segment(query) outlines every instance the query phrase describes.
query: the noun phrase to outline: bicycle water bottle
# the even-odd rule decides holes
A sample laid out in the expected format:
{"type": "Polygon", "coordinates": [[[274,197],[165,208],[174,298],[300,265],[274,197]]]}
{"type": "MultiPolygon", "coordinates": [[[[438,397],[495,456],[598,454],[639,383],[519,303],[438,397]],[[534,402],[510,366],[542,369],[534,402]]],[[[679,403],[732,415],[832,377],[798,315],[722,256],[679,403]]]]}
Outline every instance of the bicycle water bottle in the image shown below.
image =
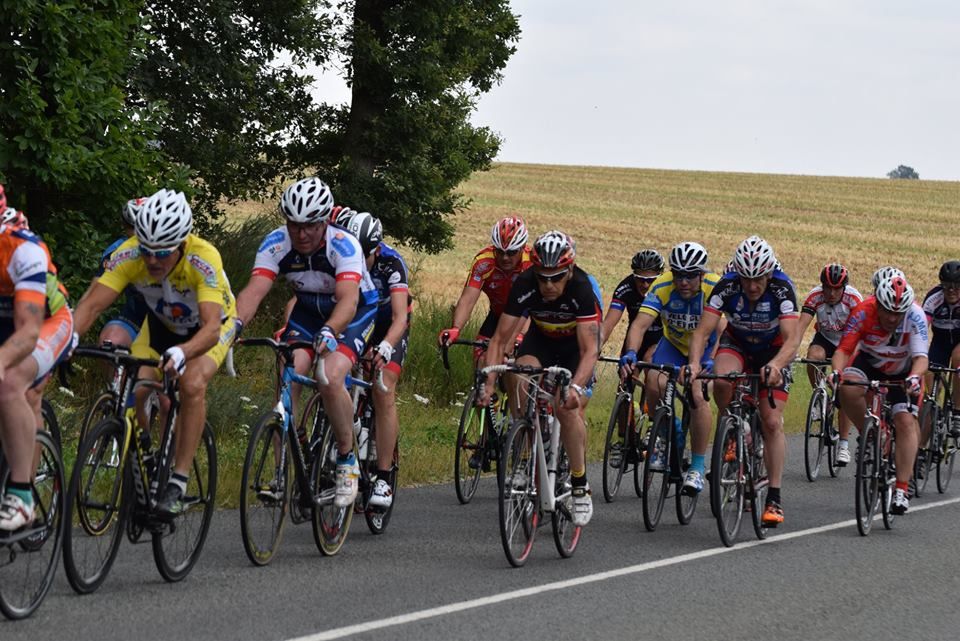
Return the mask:
{"type": "Polygon", "coordinates": [[[354,432],[358,445],[358,456],[359,460],[366,460],[369,432],[367,427],[362,425],[360,419],[355,419],[353,427],[354,432]]]}

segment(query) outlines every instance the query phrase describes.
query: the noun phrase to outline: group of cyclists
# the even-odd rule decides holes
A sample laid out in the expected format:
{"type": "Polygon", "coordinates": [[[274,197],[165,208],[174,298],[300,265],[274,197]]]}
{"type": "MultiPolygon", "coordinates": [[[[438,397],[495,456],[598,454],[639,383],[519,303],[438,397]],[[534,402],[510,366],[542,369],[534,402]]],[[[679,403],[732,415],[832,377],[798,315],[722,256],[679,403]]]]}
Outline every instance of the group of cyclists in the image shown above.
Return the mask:
{"type": "MultiPolygon", "coordinates": [[[[294,291],[277,339],[307,341],[313,347],[294,352],[297,373],[323,368],[318,388],[337,443],[335,505],[346,508],[357,499],[359,473],[354,446],[354,408],[344,381],[362,357],[383,373],[384,387],[373,388],[379,473],[369,503],[384,509],[392,504],[391,470],[398,431],[396,392],[408,345],[411,308],[407,265],[398,251],[383,241],[383,224],[371,214],[336,205],[330,188],[319,178],[305,178],[285,188],[278,207],[286,222],[265,235],[254,258],[248,284],[234,297],[217,248],[193,233],[193,214],[184,194],[168,189],[128,201],[122,211],[123,235],[105,250],[97,276],[72,310],[50,254],[23,214],[8,207],[0,185],[0,330],[0,441],[11,472],[0,505],[0,531],[13,532],[30,524],[34,517],[30,485],[43,384],[56,364],[68,358],[75,343],[121,295],[126,299],[119,313],[104,325],[98,340],[129,348],[134,357],[159,360],[161,369],[144,368],[139,376],[180,378],[181,406],[172,474],[159,496],[157,515],[172,520],[178,515],[206,418],[206,391],[231,346],[254,317],[279,275],[294,291]]],[[[939,283],[919,305],[902,270],[884,266],[873,275],[873,294],[865,298],[850,284],[847,268],[834,262],[822,268],[819,284],[801,302],[768,241],[756,236],[744,239],[722,272],[711,271],[705,246],[688,240],[673,247],[666,260],[654,249],[641,249],[631,260],[631,272],[616,287],[605,315],[598,280],[580,267],[574,238],[555,229],[532,240],[522,218],[509,215],[493,225],[490,245],[477,253],[447,328],[437,336],[441,346],[458,339],[482,293],[489,298],[489,313],[478,330],[477,367],[501,364],[506,359],[536,367],[561,366],[573,373],[565,394],[557,396],[554,409],[570,465],[571,517],[577,527],[589,523],[594,508],[586,472],[587,431],[584,413],[592,394],[599,355],[626,310],[628,325],[619,360],[621,377],[644,377],[643,407],[652,408],[663,393],[663,379],[656,370],[638,368],[640,361],[683,368],[682,382],[691,387],[691,460],[680,491],[691,496],[703,491],[713,414],[703,386],[692,384],[701,373],[756,372],[762,379],[761,395],[773,400],[759,404],[769,487],[761,521],[769,528],[784,523],[782,479],[785,451],[783,412],[790,393],[790,368],[811,321],[816,329],[806,357],[831,360],[834,380],[903,380],[890,394],[897,436],[895,514],[908,511],[909,480],[918,448],[917,400],[929,362],[947,366],[960,361],[960,260],[943,263],[939,283]]],[[[842,414],[837,462],[849,463],[849,425],[863,426],[867,392],[863,387],[837,387],[842,414]]],[[[731,381],[713,381],[716,407],[721,413],[734,395],[731,381]]],[[[513,415],[518,417],[521,377],[505,375],[513,415]]],[[[491,373],[476,396],[479,404],[489,403],[498,381],[491,373]]],[[[139,421],[147,425],[145,389],[135,402],[139,421]]],[[[960,437],[960,416],[954,415],[951,430],[960,437]]],[[[954,386],[955,407],[960,407],[960,389],[954,386]]]]}

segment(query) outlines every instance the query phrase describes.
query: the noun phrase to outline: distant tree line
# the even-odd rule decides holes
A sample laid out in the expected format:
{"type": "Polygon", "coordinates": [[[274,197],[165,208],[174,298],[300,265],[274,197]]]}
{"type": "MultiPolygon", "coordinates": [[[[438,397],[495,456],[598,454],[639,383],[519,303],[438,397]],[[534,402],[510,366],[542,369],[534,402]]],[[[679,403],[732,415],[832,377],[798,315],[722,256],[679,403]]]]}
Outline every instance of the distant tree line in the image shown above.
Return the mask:
{"type": "Polygon", "coordinates": [[[901,164],[896,168],[887,173],[887,177],[891,179],[919,179],[919,174],[911,167],[901,164]]]}

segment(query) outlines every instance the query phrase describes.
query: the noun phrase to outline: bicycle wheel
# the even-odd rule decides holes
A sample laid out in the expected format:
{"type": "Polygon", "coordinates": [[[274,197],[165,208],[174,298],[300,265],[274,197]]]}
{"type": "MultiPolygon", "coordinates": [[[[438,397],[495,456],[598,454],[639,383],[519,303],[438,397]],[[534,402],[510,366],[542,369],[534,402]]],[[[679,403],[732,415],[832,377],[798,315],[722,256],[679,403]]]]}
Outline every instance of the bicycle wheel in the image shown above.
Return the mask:
{"type": "Polygon", "coordinates": [[[215,505],[217,478],[217,453],[214,435],[209,423],[205,423],[200,444],[195,455],[186,491],[183,496],[183,512],[170,523],[166,523],[152,533],[152,544],[155,563],[162,577],[169,582],[178,582],[187,576],[199,558],[208,532],[215,505]]]}
{"type": "Polygon", "coordinates": [[[124,529],[124,520],[127,514],[123,509],[124,493],[129,491],[133,500],[132,487],[125,491],[127,484],[125,476],[126,459],[121,460],[120,455],[124,450],[126,429],[119,419],[111,417],[96,423],[78,447],[77,456],[71,476],[67,498],[67,516],[63,542],[64,564],[68,580],[72,588],[79,594],[88,594],[98,589],[107,576],[115,559],[124,529]]]}
{"type": "Polygon", "coordinates": [[[746,459],[743,440],[740,429],[740,418],[725,414],[718,425],[712,452],[712,466],[713,475],[710,485],[712,507],[717,520],[719,534],[724,545],[730,547],[734,544],[742,519],[745,496],[746,459]]]}
{"type": "MultiPolygon", "coordinates": [[[[892,512],[892,502],[895,491],[896,479],[894,467],[895,455],[895,440],[891,440],[888,457],[881,458],[880,477],[881,481],[880,490],[881,493],[880,497],[882,517],[885,529],[890,530],[894,522],[895,516],[892,512]]],[[[888,433],[885,438],[892,439],[892,433],[888,433]]],[[[881,447],[881,453],[886,448],[881,447]]]]}
{"type": "Polygon", "coordinates": [[[43,430],[49,433],[58,450],[62,452],[62,437],[61,432],[56,414],[52,405],[47,398],[41,398],[41,412],[43,423],[43,430]]]}
{"type": "Polygon", "coordinates": [[[918,497],[922,495],[933,472],[935,453],[940,451],[939,441],[940,417],[940,409],[934,400],[929,399],[924,402],[919,415],[919,423],[922,431],[923,425],[929,425],[930,432],[927,441],[919,444],[913,473],[914,489],[914,494],[918,497]]]}
{"type": "MultiPolygon", "coordinates": [[[[678,521],[682,526],[690,523],[695,512],[700,493],[685,494],[682,490],[682,478],[677,484],[675,495],[675,504],[678,521]]],[[[674,450],[674,462],[677,466],[678,471],[685,471],[689,464],[686,446],[689,435],[689,418],[684,418],[683,439],[676,439],[674,450]]],[[[690,413],[685,407],[685,417],[690,413]]]]}
{"type": "Polygon", "coordinates": [[[459,424],[454,461],[455,491],[460,504],[468,504],[473,497],[478,487],[485,458],[486,439],[490,427],[488,423],[489,409],[475,406],[476,391],[472,390],[465,400],[459,424]]]}
{"type": "MultiPolygon", "coordinates": [[[[942,446],[936,470],[938,492],[945,493],[948,488],[951,479],[958,448],[960,445],[956,439],[947,433],[942,440],[942,446]]],[[[944,413],[941,412],[941,420],[945,421],[949,420],[944,413]]],[[[948,426],[944,426],[943,430],[947,430],[948,426]]]]}
{"type": "MultiPolygon", "coordinates": [[[[63,464],[56,443],[48,433],[42,431],[37,434],[37,465],[32,484],[35,518],[29,529],[18,533],[19,541],[0,545],[0,555],[4,561],[0,565],[0,612],[10,619],[22,619],[28,617],[40,606],[54,580],[60,552],[66,489],[63,464]]],[[[0,488],[6,487],[8,472],[0,470],[0,488]]]]}
{"type": "Polygon", "coordinates": [[[825,431],[825,437],[827,453],[828,470],[831,477],[835,479],[838,475],[841,467],[837,459],[837,452],[839,440],[839,436],[837,423],[838,419],[838,410],[833,404],[832,400],[828,398],[826,405],[826,416],[823,427],[825,431]]]}
{"type": "MultiPolygon", "coordinates": [[[[394,449],[390,477],[388,480],[393,492],[393,500],[390,506],[386,510],[367,507],[365,511],[365,519],[368,527],[372,534],[377,535],[382,534],[386,529],[396,503],[398,490],[399,452],[399,438],[394,449]]],[[[376,472],[377,462],[375,457],[370,463],[372,472],[376,472]]]]}
{"type": "MultiPolygon", "coordinates": [[[[643,494],[643,459],[646,453],[651,427],[651,422],[647,414],[642,412],[638,414],[635,410],[633,418],[634,439],[633,448],[628,454],[636,457],[636,461],[633,465],[633,474],[634,488],[637,498],[642,498],[643,494]]],[[[635,390],[634,394],[641,393],[635,390]]]]}
{"type": "Polygon", "coordinates": [[[631,401],[629,395],[622,391],[615,399],[608,423],[604,448],[602,476],[604,500],[608,503],[614,501],[618,493],[627,463],[628,434],[631,429],[631,401]]]}
{"type": "MultiPolygon", "coordinates": [[[[314,495],[314,504],[312,520],[314,539],[319,551],[325,556],[335,555],[342,547],[347,537],[354,512],[353,506],[339,507],[335,505],[337,444],[332,426],[328,422],[318,444],[314,447],[311,466],[311,485],[314,495]]],[[[353,449],[356,456],[356,442],[353,449]]]]}
{"type": "Polygon", "coordinates": [[[811,396],[806,417],[804,451],[805,455],[805,470],[808,481],[813,482],[817,479],[826,448],[825,443],[826,439],[825,418],[827,414],[826,391],[821,387],[816,387],[811,396]]]}
{"type": "Polygon", "coordinates": [[[290,498],[291,480],[291,455],[282,419],[276,412],[270,412],[261,417],[251,434],[242,471],[240,502],[241,531],[244,550],[252,563],[260,567],[269,563],[280,543],[290,498]]]}
{"type": "Polygon", "coordinates": [[[654,414],[652,426],[648,435],[648,444],[643,466],[643,483],[642,512],[644,524],[648,531],[654,531],[659,523],[670,484],[671,466],[670,468],[671,443],[673,432],[673,420],[666,408],[658,408],[654,414]]]}
{"type": "Polygon", "coordinates": [[[768,528],[763,525],[762,517],[765,506],[769,483],[768,476],[763,454],[763,437],[759,423],[759,418],[755,413],[753,417],[751,433],[752,439],[752,445],[747,448],[750,496],[751,504],[751,517],[754,530],[757,538],[762,540],[766,538],[768,528]]]}
{"type": "Polygon", "coordinates": [[[80,426],[80,431],[78,437],[78,446],[93,427],[103,420],[114,416],[114,411],[116,402],[114,394],[110,392],[102,392],[90,406],[84,416],[83,421],[80,426]]]}
{"type": "Polygon", "coordinates": [[[499,526],[502,546],[508,561],[514,567],[520,567],[525,563],[532,548],[540,516],[539,493],[534,428],[528,420],[524,419],[516,422],[507,435],[502,454],[502,467],[504,471],[504,482],[500,492],[499,511],[499,526]]]}
{"type": "Polygon", "coordinates": [[[856,517],[858,530],[862,536],[868,536],[880,502],[880,491],[878,478],[880,457],[877,425],[875,420],[868,419],[859,438],[857,457],[855,500],[856,517]]]}
{"type": "Polygon", "coordinates": [[[570,468],[569,459],[562,445],[559,449],[555,487],[555,496],[559,497],[564,496],[564,500],[558,500],[551,517],[554,541],[560,557],[569,558],[574,554],[582,532],[582,528],[573,524],[572,517],[572,486],[570,482],[570,468]]]}

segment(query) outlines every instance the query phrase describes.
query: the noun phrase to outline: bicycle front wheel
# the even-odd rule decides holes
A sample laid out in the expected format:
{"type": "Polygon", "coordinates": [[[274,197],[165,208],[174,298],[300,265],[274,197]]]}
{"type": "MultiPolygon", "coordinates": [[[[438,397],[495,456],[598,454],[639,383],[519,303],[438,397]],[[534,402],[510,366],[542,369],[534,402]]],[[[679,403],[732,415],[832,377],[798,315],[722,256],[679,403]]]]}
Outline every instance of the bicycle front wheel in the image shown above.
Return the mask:
{"type": "MultiPolygon", "coordinates": [[[[31,488],[34,502],[35,519],[29,530],[19,533],[21,537],[18,541],[7,543],[11,548],[5,549],[0,543],[0,554],[3,558],[0,568],[0,612],[10,619],[22,619],[28,617],[40,606],[54,580],[60,552],[66,489],[63,465],[58,448],[51,435],[44,431],[37,433],[36,468],[31,488]]],[[[8,479],[8,473],[0,470],[0,488],[6,487],[8,479]]]]}
{"type": "Polygon", "coordinates": [[[205,423],[200,444],[195,455],[186,491],[182,497],[183,511],[172,521],[153,532],[152,543],[154,559],[161,576],[168,582],[179,582],[188,575],[199,558],[207,535],[215,506],[217,479],[217,453],[214,435],[209,423],[205,423]]]}
{"type": "Polygon", "coordinates": [[[93,426],[104,420],[113,417],[116,403],[115,397],[112,392],[103,392],[98,396],[85,413],[78,437],[78,448],[93,426]]]}
{"type": "Polygon", "coordinates": [[[935,453],[939,450],[940,409],[934,400],[929,399],[924,402],[919,415],[919,423],[922,432],[923,426],[929,426],[929,433],[927,441],[919,444],[913,473],[915,496],[920,497],[922,495],[933,472],[935,453]]]}
{"type": "MultiPolygon", "coordinates": [[[[314,504],[312,520],[314,539],[319,551],[325,556],[331,556],[338,553],[346,540],[353,517],[354,506],[338,507],[335,502],[336,489],[337,443],[332,426],[327,422],[319,443],[315,446],[311,466],[311,486],[314,504]]],[[[354,442],[354,453],[356,456],[356,446],[354,442]]],[[[321,406],[318,411],[323,411],[321,406]]]]}
{"type": "Polygon", "coordinates": [[[607,503],[612,502],[616,498],[621,484],[624,471],[627,466],[628,446],[631,429],[631,400],[628,394],[621,392],[615,399],[609,420],[604,449],[602,477],[604,498],[607,503]]]}
{"type": "Polygon", "coordinates": [[[941,450],[936,470],[938,492],[945,493],[948,488],[951,479],[958,448],[960,445],[954,437],[947,435],[943,440],[943,446],[941,450]]]}
{"type": "Polygon", "coordinates": [[[62,459],[62,436],[58,420],[56,414],[52,405],[48,399],[42,397],[41,404],[41,412],[43,424],[43,430],[47,432],[51,437],[61,454],[62,459]]]}
{"type": "Polygon", "coordinates": [[[881,459],[881,463],[879,471],[880,487],[880,497],[882,517],[885,529],[891,530],[895,516],[892,511],[892,503],[896,487],[896,479],[894,466],[896,445],[892,432],[887,432],[883,439],[889,441],[889,447],[881,444],[880,453],[886,452],[881,459]]]}
{"type": "Polygon", "coordinates": [[[125,427],[118,419],[111,417],[100,421],[91,429],[78,448],[67,496],[67,516],[63,541],[64,564],[69,584],[78,594],[87,594],[97,590],[107,576],[116,556],[121,539],[126,511],[121,509],[124,496],[126,483],[125,474],[126,461],[121,459],[125,443],[125,427]]]}
{"type": "MultiPolygon", "coordinates": [[[[377,535],[381,534],[385,531],[390,520],[391,515],[397,500],[398,489],[399,461],[399,438],[394,449],[390,477],[388,481],[392,490],[393,502],[385,509],[372,508],[368,506],[365,512],[365,519],[368,527],[372,534],[377,535]]],[[[374,459],[369,462],[372,472],[376,472],[377,461],[374,459]]]]}
{"type": "Polygon", "coordinates": [[[763,525],[762,518],[769,486],[768,475],[763,454],[763,438],[759,421],[759,417],[755,414],[752,429],[752,446],[747,448],[750,496],[752,510],[751,515],[753,527],[757,538],[763,540],[767,535],[767,527],[763,525]]]}
{"type": "Polygon", "coordinates": [[[868,419],[860,435],[858,444],[855,492],[855,506],[858,531],[863,536],[868,536],[880,502],[879,471],[880,452],[879,448],[878,427],[875,420],[868,419]]]}
{"type": "Polygon", "coordinates": [[[555,486],[555,496],[564,498],[558,500],[551,517],[554,541],[559,554],[564,558],[569,558],[574,554],[583,529],[572,522],[572,485],[570,481],[570,469],[569,458],[561,445],[558,453],[557,472],[555,486]]]}
{"type": "Polygon", "coordinates": [[[827,404],[827,398],[825,390],[821,387],[816,387],[811,396],[806,417],[804,450],[805,456],[805,470],[808,481],[813,482],[818,478],[822,461],[825,453],[826,430],[827,404]]]}
{"type": "Polygon", "coordinates": [[[744,444],[739,425],[740,419],[726,414],[721,418],[714,441],[712,455],[712,477],[710,485],[712,507],[717,520],[719,534],[725,546],[730,547],[734,544],[741,524],[745,497],[746,458],[744,444]]]}
{"type": "Polygon", "coordinates": [[[660,408],[655,413],[651,428],[648,435],[648,444],[643,466],[643,481],[642,512],[644,524],[648,531],[654,531],[659,523],[669,488],[671,470],[670,463],[671,443],[673,432],[673,418],[665,408],[660,408]]]}
{"type": "Polygon", "coordinates": [[[460,504],[470,503],[478,487],[485,458],[486,440],[490,426],[488,421],[489,409],[475,406],[476,390],[472,390],[465,400],[458,429],[454,462],[455,490],[460,504]]]}
{"type": "MultiPolygon", "coordinates": [[[[683,492],[682,479],[678,482],[675,497],[675,504],[678,521],[682,526],[690,523],[695,512],[699,496],[698,492],[683,492]]],[[[684,421],[683,438],[676,441],[674,449],[674,461],[677,466],[678,472],[685,472],[690,466],[690,455],[686,448],[689,432],[689,409],[685,405],[683,414],[687,417],[684,421]]]]}
{"type": "Polygon", "coordinates": [[[526,419],[516,422],[510,430],[504,444],[501,461],[504,472],[504,481],[500,492],[499,511],[499,526],[502,545],[508,561],[514,567],[520,567],[525,563],[531,551],[539,520],[539,489],[537,477],[537,460],[534,429],[531,423],[526,419]]]}
{"type": "Polygon", "coordinates": [[[260,419],[250,436],[242,473],[240,503],[241,532],[245,552],[252,563],[261,567],[270,562],[281,541],[290,495],[291,463],[287,436],[284,431],[282,418],[274,412],[269,412],[260,419]]]}

